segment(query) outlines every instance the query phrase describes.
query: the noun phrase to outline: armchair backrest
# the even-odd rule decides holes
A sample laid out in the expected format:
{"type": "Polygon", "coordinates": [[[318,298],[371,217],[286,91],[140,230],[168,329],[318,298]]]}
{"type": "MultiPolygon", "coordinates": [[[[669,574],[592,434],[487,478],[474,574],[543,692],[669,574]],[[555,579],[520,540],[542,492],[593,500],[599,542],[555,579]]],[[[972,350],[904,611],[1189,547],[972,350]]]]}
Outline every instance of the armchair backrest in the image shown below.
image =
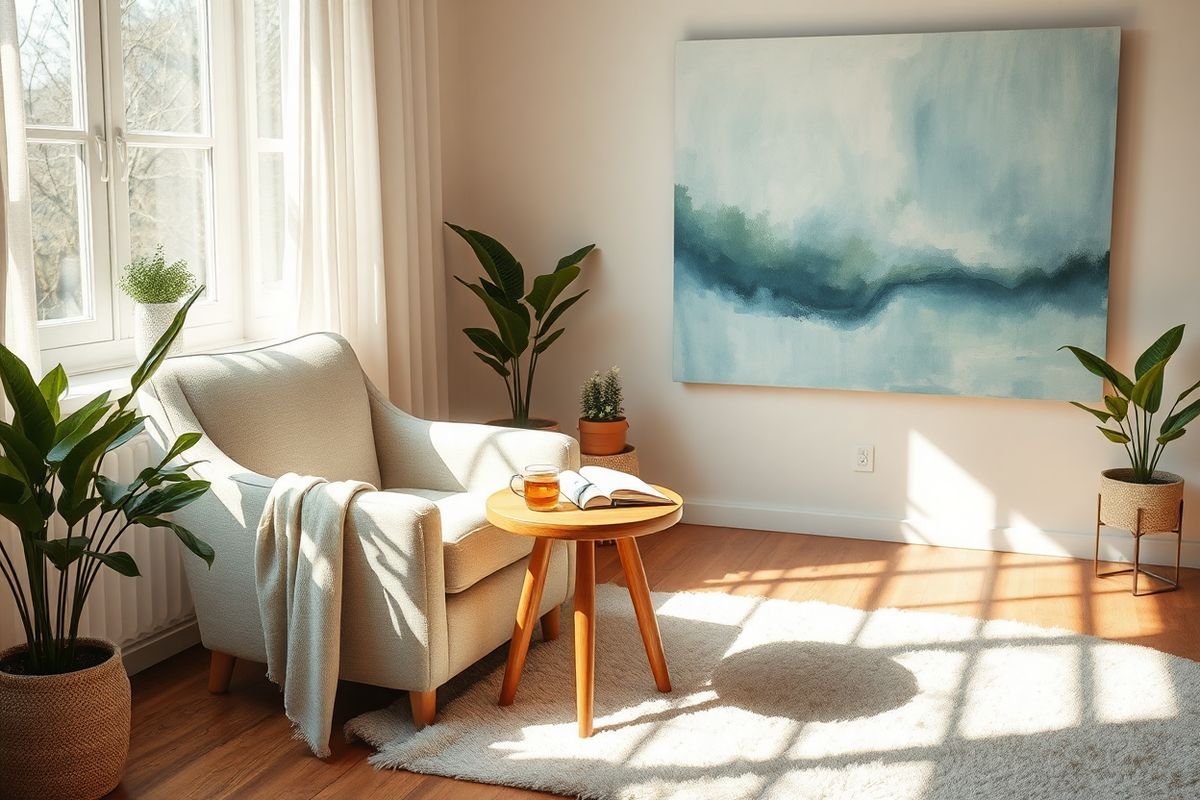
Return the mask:
{"type": "Polygon", "coordinates": [[[183,356],[165,360],[152,383],[177,387],[179,392],[159,392],[160,396],[182,397],[204,432],[222,452],[249,470],[275,478],[289,471],[333,480],[361,480],[377,486],[381,485],[365,376],[349,343],[333,333],[318,333],[247,352],[183,356]]]}

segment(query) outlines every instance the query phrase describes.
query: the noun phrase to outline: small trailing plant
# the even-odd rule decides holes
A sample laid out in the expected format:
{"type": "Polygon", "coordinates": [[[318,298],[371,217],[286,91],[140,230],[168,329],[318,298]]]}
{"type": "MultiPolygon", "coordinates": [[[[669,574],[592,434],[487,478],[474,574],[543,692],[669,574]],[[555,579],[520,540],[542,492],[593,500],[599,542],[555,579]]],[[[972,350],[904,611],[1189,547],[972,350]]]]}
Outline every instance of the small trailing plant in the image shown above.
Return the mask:
{"type": "Polygon", "coordinates": [[[623,419],[623,395],[619,368],[615,365],[605,373],[595,372],[582,385],[580,404],[582,419],[593,422],[611,422],[623,419]]]}
{"type": "Polygon", "coordinates": [[[185,259],[180,259],[168,264],[164,254],[164,246],[159,244],[153,254],[140,256],[124,268],[118,282],[120,289],[137,303],[146,304],[174,303],[195,291],[197,283],[185,259]]]}
{"type": "Polygon", "coordinates": [[[1103,409],[1097,409],[1073,400],[1071,404],[1089,413],[1103,423],[1096,427],[1109,441],[1124,446],[1131,465],[1134,483],[1152,483],[1155,470],[1167,445],[1185,434],[1187,425],[1200,415],[1200,399],[1180,409],[1180,404],[1200,386],[1199,380],[1179,395],[1155,433],[1153,429],[1154,418],[1161,408],[1165,368],[1181,343],[1185,325],[1178,325],[1165,333],[1138,357],[1132,379],[1116,369],[1102,358],[1075,346],[1065,345],[1059,349],[1068,349],[1090,373],[1103,378],[1107,383],[1103,409]]]}
{"type": "Polygon", "coordinates": [[[553,271],[533,278],[531,289],[526,290],[524,268],[503,244],[486,234],[447,222],[447,226],[469,244],[487,275],[476,284],[455,276],[456,280],[475,294],[485,306],[496,326],[495,331],[484,328],[466,328],[462,331],[478,349],[474,354],[504,379],[514,424],[521,426],[528,425],[535,374],[539,358],[566,330],[562,327],[555,329],[554,325],[567,310],[586,294],[588,289],[557,302],[562,292],[581,274],[580,264],[596,246],[589,244],[560,259],[553,271]]]}
{"type": "Polygon", "coordinates": [[[182,328],[189,309],[203,291],[202,286],[191,295],[133,375],[129,392],[114,401],[106,391],[66,417],[60,415],[60,401],[68,388],[68,377],[60,364],[35,383],[28,366],[0,343],[0,381],[13,413],[12,424],[0,422],[0,515],[18,528],[25,572],[23,581],[12,556],[0,541],[0,571],[14,599],[27,642],[26,650],[2,664],[5,671],[39,675],[67,673],[79,668],[77,643],[80,618],[98,573],[105,567],[132,578],[140,573],[130,553],[115,549],[123,534],[134,524],[171,531],[186,548],[212,566],[214,550],[189,530],[163,517],[187,505],[209,490],[209,482],[191,479],[186,470],[195,463],[171,463],[200,440],[200,433],[184,433],[171,445],[161,461],[142,470],[130,484],[119,483],[102,474],[105,456],[143,431],[145,418],[132,405],[137,392],[156,372],[182,328]],[[56,516],[66,525],[66,536],[51,536],[51,520],[56,516]],[[50,579],[51,570],[58,571],[56,586],[50,579]]]}

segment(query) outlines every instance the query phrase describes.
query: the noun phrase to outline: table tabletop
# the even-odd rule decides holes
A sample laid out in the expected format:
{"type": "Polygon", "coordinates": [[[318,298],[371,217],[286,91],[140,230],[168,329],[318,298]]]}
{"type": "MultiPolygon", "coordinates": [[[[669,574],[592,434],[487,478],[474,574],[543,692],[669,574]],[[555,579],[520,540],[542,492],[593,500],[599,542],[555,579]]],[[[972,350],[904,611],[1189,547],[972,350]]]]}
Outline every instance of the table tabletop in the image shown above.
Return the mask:
{"type": "Polygon", "coordinates": [[[683,498],[677,493],[660,485],[653,487],[674,501],[673,505],[639,506],[622,506],[581,510],[570,502],[561,501],[553,511],[533,511],[528,509],[523,498],[506,488],[496,492],[487,498],[486,509],[487,520],[493,525],[510,533],[555,539],[584,541],[615,539],[640,536],[665,530],[678,522],[682,516],[683,498]]]}

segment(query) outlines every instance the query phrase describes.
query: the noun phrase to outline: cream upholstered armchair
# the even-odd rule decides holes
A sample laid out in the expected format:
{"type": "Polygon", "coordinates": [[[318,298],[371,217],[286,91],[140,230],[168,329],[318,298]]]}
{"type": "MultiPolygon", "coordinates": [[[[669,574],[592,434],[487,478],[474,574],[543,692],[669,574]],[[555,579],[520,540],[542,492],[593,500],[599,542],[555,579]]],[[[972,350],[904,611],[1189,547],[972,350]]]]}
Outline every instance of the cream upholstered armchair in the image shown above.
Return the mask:
{"type": "MultiPolygon", "coordinates": [[[[210,690],[226,691],[236,658],[266,662],[264,634],[257,603],[254,558],[257,526],[274,479],[287,472],[364,481],[382,490],[358,495],[345,524],[340,678],[408,691],[418,727],[434,720],[436,687],[509,639],[532,540],[502,532],[485,522],[484,499],[527,463],[549,463],[577,469],[579,458],[576,441],[562,434],[420,420],[397,409],[366,378],[348,342],[334,334],[316,334],[246,352],[168,358],[140,399],[158,445],[188,431],[205,434],[187,458],[207,460],[192,468],[198,477],[212,482],[212,491],[176,514],[177,520],[214,546],[217,557],[209,570],[200,559],[184,559],[203,643],[212,653],[210,690]]],[[[543,637],[557,636],[560,604],[572,594],[573,552],[564,542],[553,550],[541,609],[543,637]]]]}

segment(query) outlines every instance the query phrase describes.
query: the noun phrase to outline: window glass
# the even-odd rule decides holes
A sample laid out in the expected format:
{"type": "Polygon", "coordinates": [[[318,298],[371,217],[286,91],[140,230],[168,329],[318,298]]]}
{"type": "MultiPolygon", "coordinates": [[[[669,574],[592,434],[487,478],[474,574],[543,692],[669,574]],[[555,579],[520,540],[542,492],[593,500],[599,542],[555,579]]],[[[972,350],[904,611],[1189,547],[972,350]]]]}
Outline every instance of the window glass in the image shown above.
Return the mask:
{"type": "Polygon", "coordinates": [[[38,320],[59,321],[86,316],[88,311],[86,277],[80,246],[81,220],[83,216],[80,189],[82,146],[71,143],[31,143],[28,147],[28,159],[32,216],[37,312],[38,320]]]}
{"type": "Polygon", "coordinates": [[[278,138],[282,136],[282,82],[281,25],[279,0],[254,0],[255,67],[258,133],[260,137],[278,138]]]}
{"type": "Polygon", "coordinates": [[[27,125],[79,127],[79,79],[76,2],[72,0],[16,0],[16,14],[27,125]]]}
{"type": "Polygon", "coordinates": [[[268,152],[259,154],[259,183],[258,200],[259,214],[258,243],[261,277],[264,282],[276,282],[282,280],[284,224],[283,215],[283,153],[268,152]]]}
{"type": "Polygon", "coordinates": [[[127,126],[130,131],[202,134],[208,131],[205,84],[207,72],[203,3],[196,0],[121,0],[122,53],[127,126]]]}
{"type": "Polygon", "coordinates": [[[130,251],[133,257],[152,253],[159,244],[163,245],[167,261],[185,259],[198,281],[207,283],[212,295],[210,252],[211,219],[209,198],[210,172],[209,154],[206,150],[172,147],[130,146],[131,163],[128,182],[130,251]]]}

